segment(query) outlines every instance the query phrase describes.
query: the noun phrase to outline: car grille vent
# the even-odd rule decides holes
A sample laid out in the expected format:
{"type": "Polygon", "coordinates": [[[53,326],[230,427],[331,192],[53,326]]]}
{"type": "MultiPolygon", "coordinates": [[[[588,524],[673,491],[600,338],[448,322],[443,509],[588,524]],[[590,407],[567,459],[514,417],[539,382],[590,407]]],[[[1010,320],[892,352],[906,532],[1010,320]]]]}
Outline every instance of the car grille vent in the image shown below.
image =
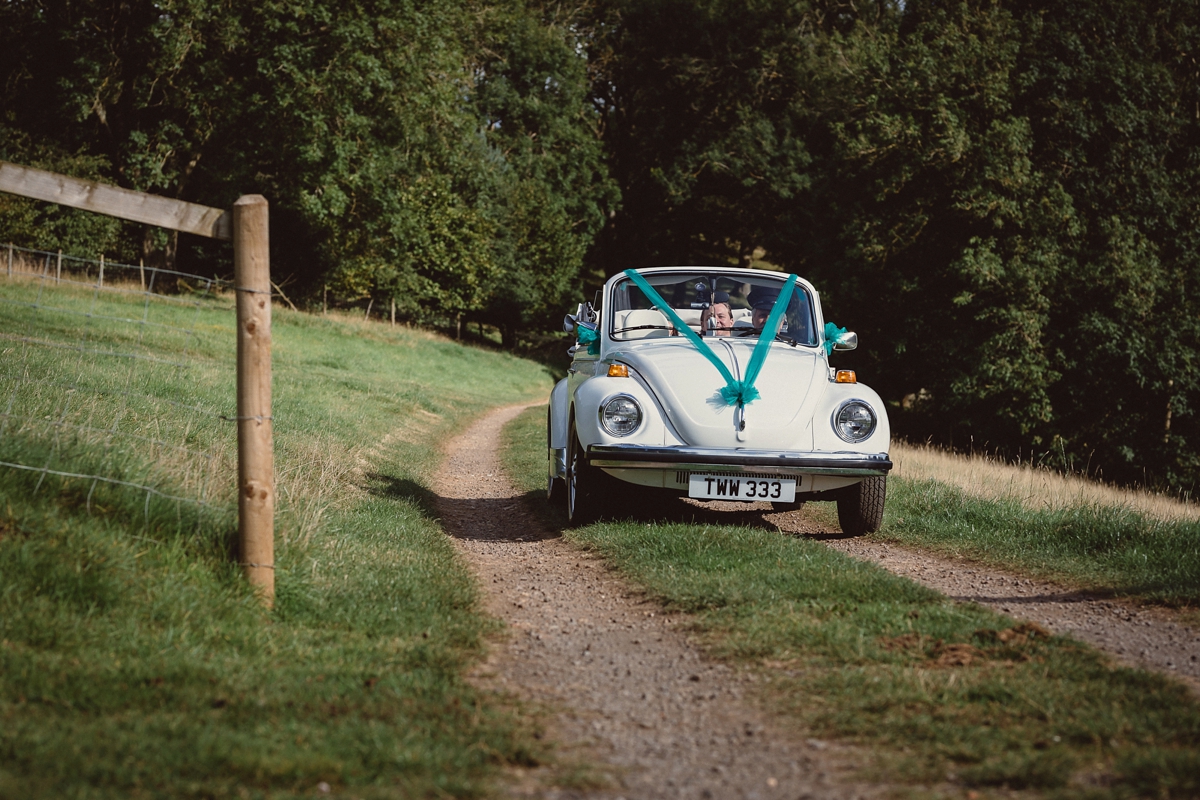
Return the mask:
{"type": "Polygon", "coordinates": [[[794,479],[799,483],[800,477],[794,474],[781,474],[735,471],[695,470],[691,471],[681,470],[676,472],[676,484],[684,486],[688,485],[692,474],[711,476],[748,478],[752,477],[760,479],[794,479]]]}

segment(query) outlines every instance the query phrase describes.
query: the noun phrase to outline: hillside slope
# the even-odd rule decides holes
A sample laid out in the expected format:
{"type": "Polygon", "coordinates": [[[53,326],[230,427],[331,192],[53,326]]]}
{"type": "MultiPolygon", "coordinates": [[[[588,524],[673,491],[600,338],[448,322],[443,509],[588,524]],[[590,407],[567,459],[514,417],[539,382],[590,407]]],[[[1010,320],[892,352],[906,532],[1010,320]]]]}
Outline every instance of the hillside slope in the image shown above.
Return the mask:
{"type": "Polygon", "coordinates": [[[276,610],[262,611],[229,557],[235,530],[235,425],[218,417],[234,413],[234,322],[230,296],[153,307],[137,290],[126,294],[16,280],[0,283],[0,396],[5,404],[0,460],[35,468],[0,467],[0,797],[289,796],[351,788],[356,796],[484,795],[497,763],[530,762],[535,742],[513,714],[486,704],[460,677],[477,656],[490,623],[479,610],[474,584],[437,525],[428,488],[443,440],[487,407],[546,394],[550,379],[538,365],[406,329],[274,310],[274,415],[278,489],[276,610]],[[130,485],[37,472],[44,465],[56,472],[104,476],[130,485]]]}

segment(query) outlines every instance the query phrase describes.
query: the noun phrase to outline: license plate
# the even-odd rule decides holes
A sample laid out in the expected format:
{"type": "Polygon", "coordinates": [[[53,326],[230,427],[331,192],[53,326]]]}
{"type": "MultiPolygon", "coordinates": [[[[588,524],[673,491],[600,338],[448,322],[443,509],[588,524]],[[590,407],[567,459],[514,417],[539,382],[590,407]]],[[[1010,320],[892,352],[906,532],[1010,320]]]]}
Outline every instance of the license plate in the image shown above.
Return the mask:
{"type": "Polygon", "coordinates": [[[688,496],[692,498],[752,502],[759,501],[794,502],[795,498],[796,483],[794,479],[758,478],[752,475],[725,476],[719,475],[691,474],[689,478],[688,496]]]}

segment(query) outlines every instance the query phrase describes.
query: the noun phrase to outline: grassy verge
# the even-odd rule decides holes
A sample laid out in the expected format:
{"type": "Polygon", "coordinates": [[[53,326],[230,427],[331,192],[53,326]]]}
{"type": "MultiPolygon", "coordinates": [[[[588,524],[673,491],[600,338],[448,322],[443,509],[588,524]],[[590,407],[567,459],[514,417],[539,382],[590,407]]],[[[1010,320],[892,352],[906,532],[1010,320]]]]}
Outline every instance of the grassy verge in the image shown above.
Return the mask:
{"type": "MultiPolygon", "coordinates": [[[[756,527],[656,522],[648,517],[565,531],[567,538],[601,553],[617,568],[675,609],[692,614],[698,631],[713,654],[760,669],[765,677],[764,699],[784,716],[821,736],[839,737],[869,745],[878,756],[878,775],[924,793],[929,785],[953,795],[962,787],[987,795],[1013,790],[1050,798],[1195,797],[1200,791],[1200,707],[1186,689],[1154,674],[1112,666],[1093,650],[975,606],[962,605],[876,567],[846,557],[815,542],[756,527]]],[[[508,467],[534,499],[541,488],[544,472],[544,408],[527,411],[507,431],[508,467]]]]}
{"type": "MultiPolygon", "coordinates": [[[[0,307],[0,395],[15,413],[0,440],[0,459],[114,475],[188,498],[205,496],[209,505],[172,501],[130,488],[0,468],[0,797],[285,797],[314,794],[323,782],[333,797],[486,797],[498,764],[532,762],[537,743],[518,716],[489,704],[461,679],[488,630],[471,581],[435,521],[428,483],[439,460],[438,445],[476,413],[548,389],[545,371],[525,361],[462,347],[420,332],[275,311],[275,420],[278,481],[277,610],[261,611],[228,558],[235,531],[233,425],[215,417],[233,412],[233,320],[228,298],[152,312],[155,323],[191,331],[130,329],[115,319],[141,319],[141,301],[62,288],[37,302],[94,313],[91,318],[9,304],[0,307]],[[98,356],[24,345],[14,337],[97,343],[149,354],[184,366],[139,360],[123,371],[98,356]],[[46,416],[64,423],[53,431],[36,423],[46,416]],[[106,429],[130,434],[106,439],[106,429]]],[[[3,297],[22,300],[35,287],[8,285],[3,297]]]]}
{"type": "Polygon", "coordinates": [[[1200,606],[1200,522],[1188,519],[1160,520],[1129,507],[1086,504],[1054,508],[1031,508],[1015,498],[978,498],[963,490],[934,480],[889,479],[888,509],[880,538],[1020,570],[1030,574],[1059,579],[1097,591],[1179,606],[1200,606]]]}

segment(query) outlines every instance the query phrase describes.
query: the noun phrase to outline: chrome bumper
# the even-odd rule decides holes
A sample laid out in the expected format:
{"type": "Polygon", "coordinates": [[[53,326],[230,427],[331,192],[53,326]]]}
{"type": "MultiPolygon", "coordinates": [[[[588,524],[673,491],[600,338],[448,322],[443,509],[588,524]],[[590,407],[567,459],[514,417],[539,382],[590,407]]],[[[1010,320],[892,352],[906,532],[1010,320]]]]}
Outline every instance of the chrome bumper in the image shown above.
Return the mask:
{"type": "Polygon", "coordinates": [[[847,476],[885,476],[893,467],[887,453],[871,454],[843,452],[817,452],[801,453],[759,450],[686,447],[652,447],[630,444],[592,445],[587,448],[587,459],[595,467],[630,469],[701,470],[739,471],[752,473],[766,471],[785,474],[847,476]]]}

